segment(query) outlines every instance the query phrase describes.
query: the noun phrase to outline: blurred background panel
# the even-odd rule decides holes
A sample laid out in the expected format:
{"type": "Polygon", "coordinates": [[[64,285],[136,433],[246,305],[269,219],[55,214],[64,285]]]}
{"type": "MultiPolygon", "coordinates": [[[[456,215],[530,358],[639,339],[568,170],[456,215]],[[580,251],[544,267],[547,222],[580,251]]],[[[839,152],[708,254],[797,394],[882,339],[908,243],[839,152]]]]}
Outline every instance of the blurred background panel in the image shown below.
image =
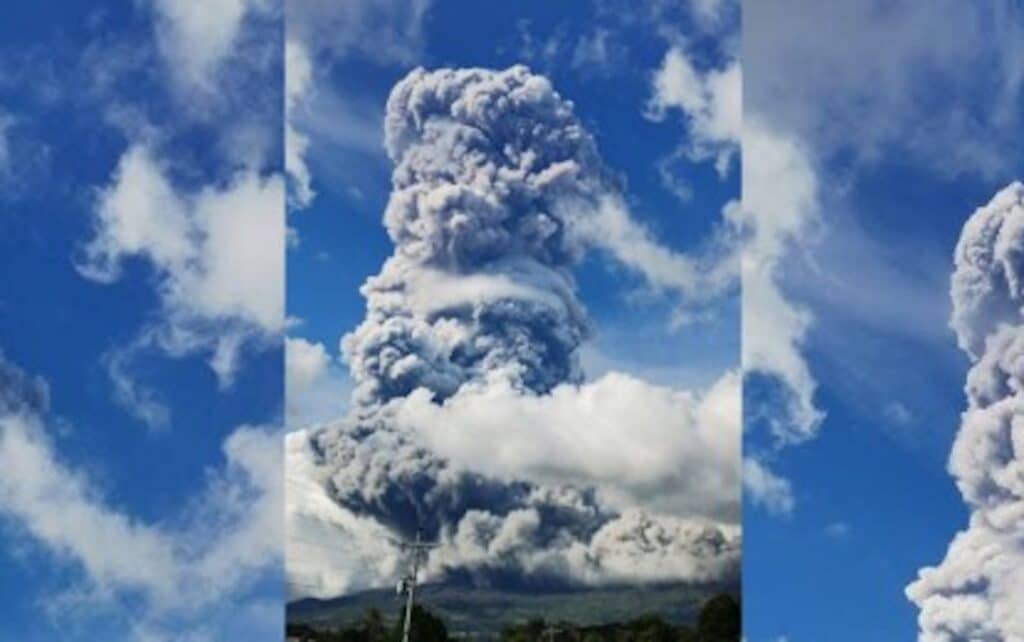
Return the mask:
{"type": "Polygon", "coordinates": [[[16,3],[6,8],[0,32],[0,465],[0,638],[23,640],[89,640],[280,639],[282,629],[281,420],[283,412],[283,339],[284,195],[282,122],[283,94],[283,20],[278,3],[258,1],[198,3],[163,0],[133,3],[16,3]]]}
{"type": "MultiPolygon", "coordinates": [[[[920,569],[940,565],[955,534],[968,526],[968,514],[985,523],[972,482],[1007,464],[978,455],[974,464],[960,470],[950,449],[976,439],[959,416],[968,406],[963,387],[973,357],[960,349],[965,335],[962,321],[954,321],[954,250],[972,213],[1020,175],[1022,110],[1019,76],[1022,17],[1018,3],[807,2],[775,0],[744,5],[744,198],[760,243],[745,255],[743,323],[745,448],[744,575],[746,634],[748,640],[1017,639],[1022,633],[1011,606],[1022,575],[964,550],[950,552],[943,569],[928,582],[916,583],[920,569]]],[[[991,553],[1020,560],[1020,533],[1005,525],[991,553]]],[[[1006,426],[985,437],[998,444],[1010,437],[1006,426]]],[[[993,235],[972,252],[984,255],[993,235]]],[[[1019,506],[1019,492],[1002,503],[1019,506]]],[[[1009,229],[1000,244],[1014,245],[1009,229]]]]}

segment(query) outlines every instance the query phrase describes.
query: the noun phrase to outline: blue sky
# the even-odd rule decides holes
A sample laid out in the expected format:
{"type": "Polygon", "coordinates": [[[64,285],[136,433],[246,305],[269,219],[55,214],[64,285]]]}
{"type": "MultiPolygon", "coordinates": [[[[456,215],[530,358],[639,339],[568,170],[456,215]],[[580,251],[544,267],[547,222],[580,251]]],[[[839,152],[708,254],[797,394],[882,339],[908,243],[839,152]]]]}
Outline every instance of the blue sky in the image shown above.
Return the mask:
{"type": "MultiPolygon", "coordinates": [[[[955,532],[966,526],[968,512],[945,466],[966,401],[962,389],[969,364],[949,326],[953,250],[966,218],[1020,173],[1020,97],[1011,79],[1015,63],[1005,57],[1023,16],[1009,2],[984,9],[955,3],[938,12],[899,2],[884,12],[856,3],[797,11],[790,3],[766,3],[745,14],[745,111],[801,144],[817,180],[817,203],[806,214],[810,223],[802,236],[792,239],[791,254],[779,280],[792,301],[810,311],[814,320],[799,350],[817,385],[813,400],[825,418],[805,442],[776,448],[760,425],[747,423],[746,451],[763,457],[787,487],[794,501],[791,510],[767,510],[754,492],[745,494],[744,576],[746,636],[753,642],[784,640],[908,640],[917,637],[917,608],[903,593],[920,568],[940,563],[955,532]]],[[[764,388],[747,388],[748,400],[764,388]]]]}
{"type": "MultiPolygon", "coordinates": [[[[177,276],[153,258],[163,227],[185,213],[151,199],[153,184],[135,186],[117,176],[132,148],[148,148],[146,157],[187,209],[194,194],[206,189],[211,202],[231,192],[242,171],[253,171],[268,181],[281,170],[280,145],[270,127],[260,153],[232,141],[222,119],[239,97],[227,95],[262,75],[263,93],[248,96],[250,109],[235,112],[236,122],[271,121],[281,94],[280,66],[217,70],[218,60],[203,60],[201,72],[219,76],[225,93],[216,96],[186,83],[200,80],[179,56],[188,33],[174,4],[69,3],[56,7],[21,3],[7,8],[0,35],[0,112],[6,120],[0,168],[0,259],[5,277],[0,288],[0,347],[8,364],[46,380],[52,402],[29,433],[49,463],[34,482],[9,476],[0,508],[0,547],[5,571],[0,577],[0,638],[25,640],[168,638],[203,634],[220,638],[278,630],[281,615],[266,608],[280,601],[279,553],[254,545],[254,559],[238,562],[244,577],[213,590],[210,605],[229,603],[245,614],[245,622],[157,602],[160,579],[138,586],[106,568],[86,542],[118,523],[131,524],[121,562],[146,567],[147,559],[131,560],[132,546],[152,537],[167,538],[169,548],[198,545],[196,563],[214,562],[216,542],[245,532],[274,479],[259,479],[257,462],[279,450],[273,427],[282,414],[282,351],[271,330],[214,309],[235,294],[209,291],[206,311],[184,309],[161,289],[177,276]],[[96,521],[58,525],[56,536],[14,499],[33,496],[48,482],[64,488],[67,497],[37,497],[54,510],[93,515],[96,521]],[[234,370],[222,382],[208,363],[213,346],[229,327],[243,337],[234,370]],[[130,225],[140,213],[153,212],[159,222],[137,246],[117,246],[117,225],[130,225]],[[132,199],[113,224],[99,217],[105,203],[134,189],[132,199]],[[88,250],[110,229],[104,251],[117,267],[105,275],[88,250]],[[169,420],[147,425],[137,410],[149,401],[170,410],[169,420]],[[254,494],[252,506],[222,504],[230,488],[254,494]],[[176,347],[144,337],[174,330],[189,338],[176,347]],[[117,376],[143,396],[116,399],[117,376]],[[110,365],[117,355],[125,357],[118,376],[110,365]],[[185,106],[208,101],[201,115],[185,106]]],[[[231,53],[256,29],[273,32],[272,16],[249,14],[226,48],[231,53]]],[[[259,191],[268,208],[281,210],[280,188],[259,191]]],[[[212,264],[201,264],[192,287],[206,289],[212,264]]],[[[107,548],[120,545],[113,531],[107,531],[107,548]]],[[[5,425],[8,446],[16,429],[5,425]]],[[[252,127],[253,140],[264,125],[252,127]]]]}

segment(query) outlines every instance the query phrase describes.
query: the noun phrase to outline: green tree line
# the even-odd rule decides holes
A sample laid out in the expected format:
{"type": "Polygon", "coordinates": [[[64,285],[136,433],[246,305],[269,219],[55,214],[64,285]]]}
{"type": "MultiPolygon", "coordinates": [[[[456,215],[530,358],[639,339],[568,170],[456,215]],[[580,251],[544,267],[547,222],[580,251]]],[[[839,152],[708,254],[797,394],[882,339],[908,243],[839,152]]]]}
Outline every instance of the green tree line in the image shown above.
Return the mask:
{"type": "MultiPolygon", "coordinates": [[[[723,594],[708,600],[703,606],[693,626],[673,625],[657,615],[646,615],[627,622],[587,626],[564,622],[549,622],[539,619],[507,627],[500,634],[500,642],[740,642],[741,611],[739,602],[732,596],[723,594]]],[[[360,621],[351,626],[332,630],[317,629],[307,624],[289,624],[287,628],[288,639],[304,642],[402,642],[402,617],[397,617],[390,625],[378,610],[370,609],[360,621]]],[[[418,604],[413,611],[411,621],[411,642],[453,642],[457,640],[467,640],[467,636],[453,636],[440,618],[418,604]]]]}

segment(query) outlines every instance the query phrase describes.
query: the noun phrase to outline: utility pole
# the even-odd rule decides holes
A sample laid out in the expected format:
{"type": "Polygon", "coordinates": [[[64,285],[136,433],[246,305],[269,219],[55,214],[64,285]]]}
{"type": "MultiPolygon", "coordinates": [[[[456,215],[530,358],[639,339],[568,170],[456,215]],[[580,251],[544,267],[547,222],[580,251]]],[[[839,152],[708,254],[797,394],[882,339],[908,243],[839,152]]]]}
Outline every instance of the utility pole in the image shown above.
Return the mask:
{"type": "Polygon", "coordinates": [[[395,543],[404,550],[412,552],[411,570],[403,579],[399,587],[400,591],[404,591],[407,595],[403,631],[403,642],[410,642],[411,620],[420,563],[425,560],[427,552],[430,548],[438,547],[438,543],[423,542],[418,531],[414,542],[400,541],[395,543]]]}
{"type": "Polygon", "coordinates": [[[560,629],[552,625],[548,625],[541,633],[546,637],[548,642],[554,642],[556,635],[560,633],[560,629]]]}

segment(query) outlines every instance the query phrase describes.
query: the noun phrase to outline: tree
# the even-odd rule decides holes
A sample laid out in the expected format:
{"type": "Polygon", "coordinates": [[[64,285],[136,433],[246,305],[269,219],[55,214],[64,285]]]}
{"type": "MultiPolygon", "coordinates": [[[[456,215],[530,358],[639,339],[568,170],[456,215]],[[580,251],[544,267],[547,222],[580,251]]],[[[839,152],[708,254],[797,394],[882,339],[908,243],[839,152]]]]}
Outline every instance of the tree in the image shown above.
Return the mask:
{"type": "Polygon", "coordinates": [[[676,636],[672,626],[660,617],[655,615],[646,615],[633,621],[628,625],[633,634],[633,639],[639,642],[674,642],[676,636]]]}
{"type": "Polygon", "coordinates": [[[535,618],[523,624],[515,625],[507,627],[502,631],[500,639],[504,642],[536,642],[542,638],[543,632],[547,626],[543,619],[535,618]]]}
{"type": "MultiPolygon", "coordinates": [[[[411,615],[410,630],[410,642],[448,642],[449,638],[446,626],[442,620],[419,605],[414,605],[411,615]]],[[[404,612],[399,618],[396,626],[394,639],[400,641],[402,637],[402,629],[404,621],[404,612]]]]}
{"type": "Polygon", "coordinates": [[[698,622],[698,633],[700,640],[708,642],[733,642],[739,640],[741,628],[741,610],[738,601],[730,595],[724,594],[713,598],[704,605],[699,615],[698,622]]]}

